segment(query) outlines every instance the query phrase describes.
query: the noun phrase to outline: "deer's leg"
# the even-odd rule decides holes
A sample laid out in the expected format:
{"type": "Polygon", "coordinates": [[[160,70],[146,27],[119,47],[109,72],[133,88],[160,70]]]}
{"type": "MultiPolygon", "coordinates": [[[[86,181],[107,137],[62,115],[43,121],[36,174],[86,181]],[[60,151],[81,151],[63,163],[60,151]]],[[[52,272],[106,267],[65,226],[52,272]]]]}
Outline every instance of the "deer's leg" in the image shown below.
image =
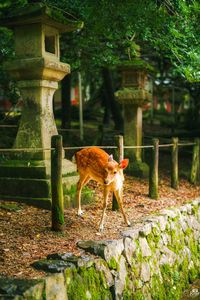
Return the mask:
{"type": "Polygon", "coordinates": [[[130,226],[130,222],[127,217],[126,215],[123,207],[122,196],[123,192],[122,194],[122,189],[121,189],[114,191],[114,193],[116,197],[118,203],[121,211],[123,215],[125,223],[129,226],[130,226]]]}
{"type": "Polygon", "coordinates": [[[99,227],[99,231],[103,231],[104,225],[105,211],[106,211],[108,199],[109,189],[105,188],[104,189],[104,198],[103,207],[103,211],[99,227]]]}
{"type": "Polygon", "coordinates": [[[77,213],[80,217],[83,213],[83,211],[81,209],[81,193],[83,186],[87,184],[90,179],[89,176],[81,176],[80,174],[80,178],[77,185],[77,193],[76,198],[77,196],[77,201],[78,213],[77,213]]]}

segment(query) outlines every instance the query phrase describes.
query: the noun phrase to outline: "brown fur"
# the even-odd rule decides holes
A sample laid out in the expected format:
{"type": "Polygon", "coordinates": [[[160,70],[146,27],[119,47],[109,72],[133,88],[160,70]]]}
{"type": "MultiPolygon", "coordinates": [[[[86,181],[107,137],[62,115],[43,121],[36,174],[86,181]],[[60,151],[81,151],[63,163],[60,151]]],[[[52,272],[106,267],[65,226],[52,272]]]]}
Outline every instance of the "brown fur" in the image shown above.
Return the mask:
{"type": "Polygon", "coordinates": [[[112,191],[114,192],[117,200],[120,207],[126,223],[130,225],[123,208],[122,199],[122,191],[124,178],[122,169],[124,169],[128,164],[128,160],[126,159],[119,164],[109,156],[106,152],[101,149],[97,147],[92,147],[90,148],[83,149],[76,153],[75,156],[77,165],[77,169],[79,173],[80,177],[77,187],[77,195],[78,211],[78,215],[82,215],[81,204],[81,193],[82,187],[88,183],[92,179],[104,185],[104,197],[103,212],[99,228],[101,230],[103,230],[103,223],[105,212],[107,205],[107,201],[109,192],[112,191]]]}

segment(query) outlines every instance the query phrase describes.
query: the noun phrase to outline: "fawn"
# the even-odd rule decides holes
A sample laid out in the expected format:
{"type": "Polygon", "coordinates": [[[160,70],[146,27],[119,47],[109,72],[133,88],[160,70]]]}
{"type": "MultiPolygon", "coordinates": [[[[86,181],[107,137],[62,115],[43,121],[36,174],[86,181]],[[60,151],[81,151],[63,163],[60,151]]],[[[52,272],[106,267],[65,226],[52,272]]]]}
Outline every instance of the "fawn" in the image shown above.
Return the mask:
{"type": "Polygon", "coordinates": [[[104,218],[107,205],[108,196],[110,191],[114,192],[118,203],[124,218],[126,224],[130,227],[130,223],[125,214],[122,201],[123,185],[124,178],[123,171],[128,165],[129,159],[123,159],[119,164],[114,160],[112,155],[109,156],[105,151],[97,147],[92,147],[90,148],[86,148],[79,151],[75,154],[75,157],[77,165],[77,171],[79,172],[80,178],[77,187],[77,195],[78,213],[79,217],[83,212],[81,209],[81,193],[82,187],[88,183],[92,179],[96,181],[104,186],[104,194],[103,211],[99,227],[99,231],[103,231],[104,223],[104,218]]]}

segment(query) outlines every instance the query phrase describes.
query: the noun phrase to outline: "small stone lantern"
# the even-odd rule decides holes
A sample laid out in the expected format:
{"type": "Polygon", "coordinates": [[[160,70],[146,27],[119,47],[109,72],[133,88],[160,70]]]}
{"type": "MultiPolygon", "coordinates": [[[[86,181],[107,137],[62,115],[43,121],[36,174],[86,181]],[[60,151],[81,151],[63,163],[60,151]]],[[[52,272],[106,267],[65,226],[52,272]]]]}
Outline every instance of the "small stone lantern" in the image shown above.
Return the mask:
{"type": "MultiPolygon", "coordinates": [[[[124,138],[126,146],[142,146],[142,108],[145,103],[150,100],[152,96],[150,92],[146,89],[147,85],[148,77],[148,72],[154,70],[151,66],[143,60],[139,58],[131,61],[126,61],[119,67],[121,71],[122,75],[122,88],[115,93],[117,99],[119,103],[123,105],[124,113],[124,138]]],[[[141,157],[142,151],[139,147],[135,149],[126,149],[126,155],[130,160],[130,164],[129,170],[132,174],[144,177],[148,175],[148,166],[143,162],[141,157]]]]}
{"type": "MultiPolygon", "coordinates": [[[[34,197],[34,188],[30,196],[31,191],[30,184],[34,184],[33,179],[38,180],[42,178],[41,186],[44,186],[44,179],[49,179],[50,171],[50,151],[45,149],[51,148],[51,136],[57,134],[57,130],[54,119],[52,102],[54,93],[58,87],[58,83],[64,76],[70,72],[70,65],[60,62],[60,54],[59,39],[60,33],[72,31],[82,27],[82,22],[66,19],[62,12],[54,7],[52,8],[40,3],[33,3],[21,8],[5,18],[0,20],[0,26],[8,27],[14,31],[14,36],[15,58],[5,63],[5,69],[11,74],[12,78],[16,80],[24,102],[23,110],[17,135],[14,146],[14,149],[24,148],[39,149],[41,150],[23,152],[23,159],[17,157],[17,165],[15,156],[15,168],[19,178],[14,179],[19,181],[18,188],[16,192],[17,197],[36,199],[36,194],[34,197]],[[23,182],[19,180],[23,178],[23,182]]],[[[64,172],[70,180],[70,173],[75,173],[76,169],[74,164],[67,160],[63,160],[64,172]]],[[[50,199],[49,182],[46,182],[47,187],[41,188],[40,198],[50,199]],[[47,191],[43,193],[42,189],[47,191]]],[[[7,186],[9,190],[10,185],[9,180],[7,180],[7,186]]],[[[74,178],[71,179],[74,183],[74,178]]]]}

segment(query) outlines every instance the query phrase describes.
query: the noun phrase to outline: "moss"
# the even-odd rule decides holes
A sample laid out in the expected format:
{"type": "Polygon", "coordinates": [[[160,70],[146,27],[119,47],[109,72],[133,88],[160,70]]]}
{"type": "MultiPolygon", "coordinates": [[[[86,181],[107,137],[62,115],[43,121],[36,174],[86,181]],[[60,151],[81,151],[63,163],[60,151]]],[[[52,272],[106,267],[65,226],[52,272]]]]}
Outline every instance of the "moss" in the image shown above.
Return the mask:
{"type": "Polygon", "coordinates": [[[65,224],[64,223],[64,213],[62,209],[60,207],[56,206],[54,209],[54,215],[52,212],[52,218],[53,218],[61,225],[65,224]]]}
{"type": "Polygon", "coordinates": [[[189,269],[188,276],[189,283],[191,283],[196,279],[199,277],[199,271],[195,268],[193,267],[189,269]]]}
{"type": "Polygon", "coordinates": [[[154,244],[158,244],[161,238],[160,233],[158,230],[158,228],[157,230],[154,226],[153,230],[154,234],[153,241],[156,243],[154,244]],[[155,233],[156,231],[156,235],[155,233]]]}
{"type": "Polygon", "coordinates": [[[134,88],[128,88],[124,87],[116,92],[115,91],[115,95],[119,102],[141,106],[147,102],[150,98],[151,97],[149,92],[148,91],[144,89],[134,88]]]}
{"type": "MultiPolygon", "coordinates": [[[[76,197],[77,185],[71,185],[70,189],[67,188],[65,184],[63,186],[64,202],[64,206],[67,207],[76,207],[76,197]]],[[[84,186],[81,193],[81,203],[84,204],[89,204],[94,202],[95,200],[95,192],[88,187],[86,186],[84,186]]]]}
{"type": "Polygon", "coordinates": [[[184,260],[184,261],[181,268],[180,267],[178,268],[175,264],[173,267],[167,264],[161,266],[161,272],[163,279],[163,284],[165,291],[166,295],[166,299],[171,300],[179,300],[182,294],[183,290],[187,287],[188,283],[188,264],[187,260],[184,260]]]}
{"type": "Polygon", "coordinates": [[[17,21],[16,22],[20,19],[23,19],[23,17],[35,18],[37,16],[46,16],[52,19],[58,23],[63,24],[67,26],[67,31],[71,31],[75,30],[80,29],[82,28],[84,24],[82,21],[72,20],[68,19],[61,10],[59,10],[54,7],[52,8],[42,3],[31,3],[31,5],[25,5],[22,9],[20,6],[20,9],[15,9],[15,11],[10,13],[8,17],[4,19],[2,19],[2,23],[6,25],[13,21],[17,21]]]}
{"type": "Polygon", "coordinates": [[[147,235],[149,236],[145,237],[147,238],[147,241],[150,247],[153,254],[155,253],[157,248],[157,244],[158,244],[161,238],[161,233],[159,229],[159,227],[153,227],[151,233],[147,235]]]}
{"type": "Polygon", "coordinates": [[[199,262],[200,260],[200,251],[199,251],[200,249],[199,248],[198,241],[195,241],[193,236],[191,234],[189,237],[188,245],[192,255],[193,261],[196,262],[194,261],[199,262]]]}
{"type": "Polygon", "coordinates": [[[16,212],[21,210],[22,208],[22,207],[14,203],[8,203],[4,204],[0,204],[0,209],[4,209],[4,210],[16,212]]]}
{"type": "Polygon", "coordinates": [[[171,245],[168,245],[168,248],[177,254],[179,254],[182,249],[183,251],[184,245],[184,235],[181,231],[177,229],[178,230],[171,230],[171,245]]]}
{"type": "Polygon", "coordinates": [[[144,60],[143,60],[139,58],[131,60],[127,60],[120,62],[119,68],[120,67],[122,69],[126,68],[137,69],[142,69],[147,70],[153,72],[155,72],[155,68],[144,60]]]}
{"type": "Polygon", "coordinates": [[[185,235],[190,236],[191,236],[191,235],[193,232],[194,231],[190,228],[187,228],[185,231],[185,235]]]}
{"type": "Polygon", "coordinates": [[[139,277],[140,271],[139,267],[138,266],[135,261],[135,259],[131,265],[131,268],[132,272],[135,277],[139,277]]]}
{"type": "Polygon", "coordinates": [[[125,300],[129,300],[133,299],[133,295],[131,291],[127,289],[123,292],[123,294],[122,299],[125,300]]]}
{"type": "Polygon", "coordinates": [[[187,257],[185,257],[181,264],[179,266],[179,272],[186,272],[184,271],[188,270],[188,265],[189,263],[187,257]]]}
{"type": "Polygon", "coordinates": [[[134,275],[133,277],[132,275],[129,271],[129,273],[126,277],[126,284],[123,292],[122,299],[126,300],[133,299],[134,292],[132,287],[133,283],[133,279],[134,275]]]}
{"type": "Polygon", "coordinates": [[[84,268],[86,267],[82,267],[78,268],[72,269],[67,269],[65,273],[66,279],[68,298],[70,300],[86,300],[91,299],[95,300],[112,299],[111,293],[102,272],[100,272],[96,271],[94,267],[84,268]]]}
{"type": "Polygon", "coordinates": [[[134,281],[134,285],[136,289],[140,289],[142,285],[142,281],[139,279],[137,279],[134,281]]]}
{"type": "Polygon", "coordinates": [[[110,261],[108,263],[109,268],[115,270],[119,270],[119,266],[115,258],[113,257],[111,257],[110,261]]]}
{"type": "Polygon", "coordinates": [[[192,214],[197,217],[198,215],[199,210],[199,206],[197,205],[193,205],[192,208],[192,214]]]}
{"type": "Polygon", "coordinates": [[[138,240],[135,240],[136,246],[137,246],[134,256],[136,264],[137,262],[141,263],[144,258],[143,258],[139,242],[138,240]]]}
{"type": "Polygon", "coordinates": [[[159,242],[160,238],[159,236],[159,239],[157,235],[157,237],[154,236],[152,232],[146,237],[147,239],[147,241],[149,245],[153,255],[154,254],[155,254],[157,247],[156,249],[156,244],[159,242]]]}
{"type": "Polygon", "coordinates": [[[166,297],[166,293],[164,287],[162,283],[159,275],[155,274],[154,274],[151,281],[151,295],[153,300],[163,300],[167,299],[166,297]]]}
{"type": "Polygon", "coordinates": [[[161,238],[160,237],[161,232],[158,226],[156,225],[157,226],[154,225],[152,229],[152,232],[154,236],[154,238],[157,237],[161,238]]]}
{"type": "Polygon", "coordinates": [[[165,289],[166,295],[166,299],[170,300],[174,300],[179,299],[177,296],[177,289],[174,283],[173,278],[173,272],[170,266],[166,264],[161,267],[161,273],[163,277],[163,284],[165,289]]]}
{"type": "Polygon", "coordinates": [[[188,245],[190,249],[191,253],[191,259],[189,267],[188,276],[190,282],[192,282],[197,278],[200,276],[199,264],[200,258],[200,251],[199,247],[198,242],[194,241],[194,238],[191,236],[190,235],[189,241],[189,245],[188,245]]]}
{"type": "Polygon", "coordinates": [[[72,171],[74,172],[67,173],[63,175],[63,178],[74,176],[78,176],[78,173],[76,171],[72,171]]]}
{"type": "Polygon", "coordinates": [[[128,171],[130,171],[131,174],[138,177],[143,178],[148,178],[149,174],[149,167],[146,163],[139,161],[135,161],[137,162],[132,163],[129,168],[128,171]]]}
{"type": "MultiPolygon", "coordinates": [[[[131,267],[128,271],[128,275],[126,279],[126,283],[123,292],[122,299],[129,300],[141,300],[146,299],[146,295],[151,294],[152,300],[179,300],[183,292],[187,287],[190,282],[194,281],[200,274],[199,266],[200,256],[200,249],[197,241],[194,240],[193,230],[189,228],[183,233],[181,226],[173,218],[173,224],[168,223],[169,225],[165,232],[171,237],[171,243],[166,246],[177,254],[177,258],[173,265],[167,264],[160,265],[160,274],[154,272],[154,271],[158,265],[155,254],[162,234],[159,227],[154,227],[151,233],[146,238],[151,250],[155,257],[156,258],[150,261],[150,257],[142,257],[139,240],[135,240],[136,246],[136,250],[132,259],[131,267]],[[140,280],[141,262],[151,262],[151,280],[147,283],[144,283],[140,280]],[[191,258],[188,252],[183,250],[186,245],[191,252],[191,258]],[[136,291],[132,288],[132,284],[136,290],[136,291]],[[181,262],[178,258],[181,257],[181,262]]],[[[114,296],[114,291],[112,296],[103,272],[95,270],[94,266],[89,268],[78,268],[75,270],[66,271],[66,279],[69,299],[89,299],[112,299],[114,296]]],[[[118,272],[119,272],[119,265],[115,257],[112,257],[108,264],[109,268],[118,272]]],[[[111,288],[114,290],[114,286],[111,288]]]]}
{"type": "Polygon", "coordinates": [[[141,290],[137,290],[135,294],[134,295],[133,300],[146,300],[146,299],[141,290]]]}

